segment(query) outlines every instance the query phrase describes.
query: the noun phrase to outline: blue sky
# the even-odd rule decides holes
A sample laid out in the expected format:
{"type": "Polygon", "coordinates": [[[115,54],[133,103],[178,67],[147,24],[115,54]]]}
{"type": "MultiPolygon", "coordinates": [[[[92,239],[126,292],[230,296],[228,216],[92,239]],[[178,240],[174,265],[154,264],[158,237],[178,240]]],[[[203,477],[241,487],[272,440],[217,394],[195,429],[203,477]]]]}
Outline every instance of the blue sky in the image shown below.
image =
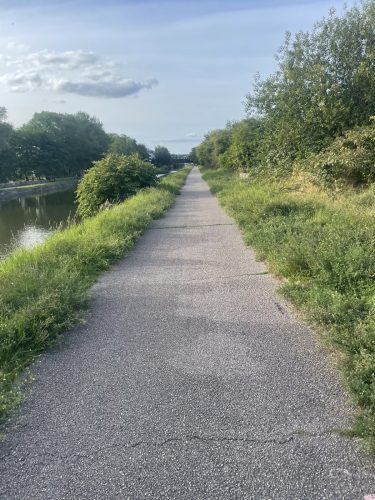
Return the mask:
{"type": "Polygon", "coordinates": [[[166,145],[172,152],[187,152],[200,141],[208,130],[225,126],[226,121],[244,118],[243,98],[250,90],[256,73],[266,76],[277,68],[274,55],[283,41],[285,32],[309,29],[334,6],[341,13],[345,3],[352,6],[355,1],[323,0],[179,0],[171,1],[149,0],[44,0],[0,0],[0,105],[7,107],[10,120],[16,127],[30,119],[34,112],[45,110],[71,113],[82,110],[99,117],[107,131],[127,134],[150,147],[160,144],[166,145]]]}

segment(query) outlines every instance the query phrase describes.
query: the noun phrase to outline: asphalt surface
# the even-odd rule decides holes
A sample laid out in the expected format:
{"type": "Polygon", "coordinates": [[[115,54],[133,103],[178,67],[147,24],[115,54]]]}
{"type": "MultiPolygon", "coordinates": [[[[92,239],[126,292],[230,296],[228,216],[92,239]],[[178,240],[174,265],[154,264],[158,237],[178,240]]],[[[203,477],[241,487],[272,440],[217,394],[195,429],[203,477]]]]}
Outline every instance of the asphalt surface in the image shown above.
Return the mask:
{"type": "Polygon", "coordinates": [[[193,170],[178,201],[165,217],[154,223],[140,240],[134,251],[95,285],[86,323],[67,333],[60,344],[41,358],[32,370],[36,378],[29,397],[8,426],[6,440],[1,444],[0,493],[1,499],[257,499],[361,499],[375,491],[375,463],[363,452],[356,441],[343,436],[339,431],[350,427],[352,412],[329,354],[318,345],[313,333],[302,324],[275,292],[277,284],[243,244],[238,230],[220,208],[197,170],[193,170]]]}

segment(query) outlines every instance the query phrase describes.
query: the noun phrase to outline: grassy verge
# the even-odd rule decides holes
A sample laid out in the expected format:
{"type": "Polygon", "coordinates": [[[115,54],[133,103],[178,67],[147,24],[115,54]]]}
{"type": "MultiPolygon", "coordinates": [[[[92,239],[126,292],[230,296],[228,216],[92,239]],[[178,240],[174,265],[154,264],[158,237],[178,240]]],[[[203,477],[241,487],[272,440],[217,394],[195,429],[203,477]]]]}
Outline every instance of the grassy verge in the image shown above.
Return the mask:
{"type": "Polygon", "coordinates": [[[0,263],[0,419],[4,418],[19,400],[19,391],[14,387],[14,383],[20,373],[49,345],[56,339],[57,335],[78,322],[82,316],[82,311],[88,296],[88,291],[99,275],[115,261],[128,252],[142,233],[152,220],[161,216],[165,210],[171,206],[190,170],[184,169],[163,179],[156,188],[146,189],[122,203],[100,213],[96,216],[56,233],[44,243],[31,250],[18,250],[0,263]]]}
{"type": "Polygon", "coordinates": [[[345,375],[345,379],[359,409],[354,433],[364,438],[371,449],[375,450],[375,188],[360,192],[352,191],[334,195],[324,192],[295,179],[280,181],[250,179],[242,180],[227,170],[206,170],[204,176],[224,207],[237,222],[243,233],[245,242],[256,250],[259,258],[267,260],[271,270],[278,275],[286,278],[281,289],[282,293],[301,309],[314,325],[319,327],[324,339],[340,349],[339,363],[345,375]]]}

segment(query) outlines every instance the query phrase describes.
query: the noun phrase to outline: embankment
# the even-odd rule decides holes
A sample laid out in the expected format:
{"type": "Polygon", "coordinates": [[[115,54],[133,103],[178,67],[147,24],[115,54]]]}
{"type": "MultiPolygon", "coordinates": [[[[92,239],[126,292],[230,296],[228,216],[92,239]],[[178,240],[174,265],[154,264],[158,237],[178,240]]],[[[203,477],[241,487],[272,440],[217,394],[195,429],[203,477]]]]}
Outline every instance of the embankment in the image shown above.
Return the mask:
{"type": "Polygon", "coordinates": [[[77,179],[70,179],[68,180],[63,180],[50,183],[44,183],[38,184],[4,188],[0,189],[0,203],[2,202],[29,196],[42,195],[63,191],[74,188],[77,183],[77,179]]]}
{"type": "Polygon", "coordinates": [[[4,418],[20,399],[19,390],[14,387],[14,383],[20,373],[50,344],[55,340],[57,335],[67,329],[80,320],[89,290],[99,275],[118,259],[122,257],[132,248],[136,241],[152,220],[158,218],[173,204],[175,197],[184,183],[190,169],[184,169],[162,179],[157,187],[146,189],[122,203],[101,212],[97,215],[78,224],[72,224],[68,229],[57,232],[44,243],[30,250],[18,250],[0,263],[0,417],[4,418]]]}

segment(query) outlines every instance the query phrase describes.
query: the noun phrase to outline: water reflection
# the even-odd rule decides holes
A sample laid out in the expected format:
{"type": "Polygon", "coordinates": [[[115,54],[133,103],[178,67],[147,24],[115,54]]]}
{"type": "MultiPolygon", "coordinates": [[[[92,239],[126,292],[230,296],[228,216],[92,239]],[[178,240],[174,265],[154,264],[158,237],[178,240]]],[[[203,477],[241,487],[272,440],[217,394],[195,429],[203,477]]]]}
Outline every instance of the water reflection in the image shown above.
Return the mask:
{"type": "Polygon", "coordinates": [[[57,226],[66,222],[69,217],[74,217],[76,210],[76,206],[74,200],[75,195],[73,190],[43,195],[38,195],[25,198],[24,197],[6,202],[0,204],[0,257],[4,257],[8,253],[14,249],[20,247],[30,247],[45,240],[57,226]]]}

